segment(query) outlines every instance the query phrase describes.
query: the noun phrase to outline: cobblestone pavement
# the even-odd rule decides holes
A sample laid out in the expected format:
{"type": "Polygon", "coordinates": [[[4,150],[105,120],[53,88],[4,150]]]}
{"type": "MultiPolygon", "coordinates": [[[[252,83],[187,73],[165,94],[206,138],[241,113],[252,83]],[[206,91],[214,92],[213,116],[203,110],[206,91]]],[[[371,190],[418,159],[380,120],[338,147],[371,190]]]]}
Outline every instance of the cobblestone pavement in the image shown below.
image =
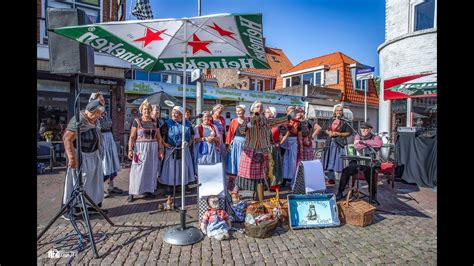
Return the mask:
{"type": "MultiPolygon", "coordinates": [[[[90,248],[78,253],[72,260],[72,264],[115,265],[145,264],[150,265],[162,264],[181,265],[239,265],[244,264],[269,265],[282,264],[299,265],[386,264],[433,265],[437,264],[437,201],[436,192],[428,188],[420,188],[396,182],[394,191],[384,180],[379,182],[378,197],[381,205],[377,207],[393,214],[376,211],[372,225],[363,228],[350,225],[344,225],[334,228],[291,230],[286,227],[278,227],[273,236],[266,239],[256,239],[234,231],[230,240],[220,242],[206,237],[202,241],[190,246],[172,246],[162,241],[162,236],[170,226],[179,224],[179,214],[173,211],[156,212],[157,204],[165,201],[165,196],[159,196],[154,199],[138,199],[131,203],[126,203],[126,194],[104,199],[103,208],[109,211],[108,215],[117,226],[110,226],[104,219],[97,215],[91,215],[92,230],[99,240],[96,245],[101,258],[94,259],[90,248]]],[[[60,208],[63,187],[64,169],[59,169],[52,173],[38,176],[37,229],[39,233],[60,208]]],[[[60,217],[39,241],[37,248],[38,264],[66,264],[70,258],[48,258],[48,251],[56,247],[60,251],[67,250],[50,243],[74,231],[70,223],[60,217]]],[[[186,196],[188,214],[187,223],[197,226],[196,192],[186,196]]],[[[127,168],[120,172],[115,182],[118,187],[127,190],[129,169],[127,168]]],[[[286,197],[288,189],[281,191],[281,197],[286,197]]],[[[327,192],[334,192],[337,187],[329,187],[327,192]]],[[[164,191],[160,189],[157,194],[164,195],[164,191]]],[[[266,192],[266,198],[274,195],[266,192]]],[[[243,227],[239,223],[234,227],[243,227]]]]}

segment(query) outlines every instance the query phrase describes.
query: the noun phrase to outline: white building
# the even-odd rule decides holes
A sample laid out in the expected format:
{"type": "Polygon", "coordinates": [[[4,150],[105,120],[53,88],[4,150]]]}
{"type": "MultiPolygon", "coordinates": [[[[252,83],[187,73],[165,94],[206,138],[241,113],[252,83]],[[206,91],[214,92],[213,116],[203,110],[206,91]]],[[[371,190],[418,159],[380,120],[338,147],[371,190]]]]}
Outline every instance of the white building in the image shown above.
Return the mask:
{"type": "Polygon", "coordinates": [[[380,87],[379,116],[379,132],[385,131],[389,132],[399,126],[412,126],[420,121],[424,122],[424,127],[436,127],[436,96],[437,82],[436,78],[437,68],[437,25],[436,21],[437,7],[437,0],[386,0],[385,42],[379,46],[378,51],[379,55],[381,80],[380,87]],[[407,86],[406,82],[413,83],[407,86]]]}

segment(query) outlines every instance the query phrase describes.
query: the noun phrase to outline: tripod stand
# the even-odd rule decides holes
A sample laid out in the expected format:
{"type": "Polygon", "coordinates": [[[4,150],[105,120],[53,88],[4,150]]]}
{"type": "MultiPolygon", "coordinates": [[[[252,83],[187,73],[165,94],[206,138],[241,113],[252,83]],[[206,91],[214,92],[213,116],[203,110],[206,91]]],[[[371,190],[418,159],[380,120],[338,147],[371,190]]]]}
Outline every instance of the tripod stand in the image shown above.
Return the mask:
{"type": "Polygon", "coordinates": [[[95,258],[99,257],[95,243],[92,228],[90,223],[88,209],[85,201],[100,214],[112,227],[114,224],[94,202],[87,193],[83,190],[82,169],[81,142],[80,121],[80,103],[79,98],[80,94],[79,81],[79,74],[75,74],[75,88],[76,96],[75,107],[76,137],[76,147],[77,169],[68,168],[68,171],[73,171],[74,181],[74,188],[68,201],[64,204],[60,210],[41,232],[37,237],[38,242],[44,234],[60,216],[67,212],[69,215],[71,223],[77,234],[80,242],[78,247],[83,247],[82,240],[84,236],[77,227],[73,214],[76,203],[76,198],[82,206],[83,215],[82,215],[87,227],[88,235],[91,245],[94,257],[95,258]]]}

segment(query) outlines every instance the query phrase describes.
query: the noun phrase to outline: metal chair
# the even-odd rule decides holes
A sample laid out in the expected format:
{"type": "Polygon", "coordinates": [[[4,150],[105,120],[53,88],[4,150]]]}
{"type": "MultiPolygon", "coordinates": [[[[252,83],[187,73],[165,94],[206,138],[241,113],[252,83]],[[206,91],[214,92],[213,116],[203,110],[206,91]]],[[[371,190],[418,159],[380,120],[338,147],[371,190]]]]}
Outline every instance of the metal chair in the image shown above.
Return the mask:
{"type": "Polygon", "coordinates": [[[37,142],[37,160],[49,160],[49,166],[51,173],[53,170],[55,159],[55,154],[54,147],[51,142],[47,142],[41,141],[43,142],[37,142]]]}

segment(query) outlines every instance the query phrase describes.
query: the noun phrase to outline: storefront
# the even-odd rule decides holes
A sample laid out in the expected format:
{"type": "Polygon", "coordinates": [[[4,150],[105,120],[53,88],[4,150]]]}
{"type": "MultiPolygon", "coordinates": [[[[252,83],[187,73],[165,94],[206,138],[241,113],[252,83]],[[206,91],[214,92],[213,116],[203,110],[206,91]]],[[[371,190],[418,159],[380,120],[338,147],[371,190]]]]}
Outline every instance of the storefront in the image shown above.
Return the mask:
{"type": "MultiPolygon", "coordinates": [[[[70,77],[42,72],[38,72],[37,87],[37,132],[39,133],[41,127],[43,127],[42,131],[53,131],[53,140],[61,140],[61,136],[64,131],[67,124],[74,114],[74,104],[75,100],[74,83],[70,77]]],[[[112,108],[111,107],[113,103],[112,98],[113,91],[117,91],[117,87],[123,83],[123,80],[109,78],[87,77],[80,84],[81,88],[80,105],[83,110],[87,104],[91,93],[96,92],[101,92],[104,96],[106,103],[106,111],[113,116],[112,108]]],[[[38,134],[38,139],[43,140],[44,138],[38,134]]]]}
{"type": "Polygon", "coordinates": [[[437,126],[437,73],[425,73],[423,74],[407,76],[390,79],[384,81],[384,100],[391,100],[392,124],[392,131],[396,131],[397,127],[418,127],[427,130],[436,130],[437,126]]]}

